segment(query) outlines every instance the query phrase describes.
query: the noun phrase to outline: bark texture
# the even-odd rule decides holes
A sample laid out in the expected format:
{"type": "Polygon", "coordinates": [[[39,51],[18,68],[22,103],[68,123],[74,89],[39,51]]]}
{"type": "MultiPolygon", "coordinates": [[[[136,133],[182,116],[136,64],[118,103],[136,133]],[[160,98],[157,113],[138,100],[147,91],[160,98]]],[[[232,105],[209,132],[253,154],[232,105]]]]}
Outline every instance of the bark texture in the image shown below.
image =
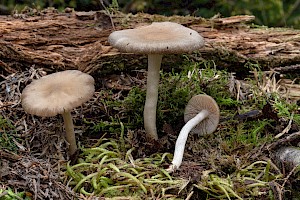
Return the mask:
{"type": "MultiPolygon", "coordinates": [[[[112,14],[113,27],[110,18],[104,11],[92,12],[76,12],[68,10],[62,13],[52,9],[47,9],[40,12],[34,12],[30,11],[25,13],[11,16],[0,16],[0,67],[7,73],[13,73],[33,65],[44,68],[48,71],[56,71],[70,69],[77,69],[89,73],[105,74],[134,69],[146,68],[147,60],[145,55],[122,54],[107,43],[107,36],[115,29],[119,30],[149,24],[154,21],[173,21],[189,27],[199,32],[205,39],[205,47],[194,53],[188,55],[190,59],[200,60],[205,59],[213,59],[219,68],[228,68],[232,71],[239,71],[249,70],[244,67],[246,62],[259,63],[264,70],[277,67],[286,67],[300,63],[300,30],[277,28],[253,27],[246,24],[253,20],[254,16],[237,16],[226,18],[205,19],[197,17],[185,17],[177,16],[167,17],[158,15],[138,14],[134,15],[130,14],[116,13],[112,14]]],[[[171,55],[166,55],[163,61],[162,67],[167,68],[171,66],[180,67],[185,56],[171,55]]]]}

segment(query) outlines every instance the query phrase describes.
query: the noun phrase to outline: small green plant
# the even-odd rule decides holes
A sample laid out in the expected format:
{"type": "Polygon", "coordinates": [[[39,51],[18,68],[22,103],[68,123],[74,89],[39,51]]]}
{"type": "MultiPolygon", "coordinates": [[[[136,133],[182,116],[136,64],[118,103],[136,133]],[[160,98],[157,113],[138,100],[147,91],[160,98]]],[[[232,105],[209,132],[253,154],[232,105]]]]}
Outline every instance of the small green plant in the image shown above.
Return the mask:
{"type": "Polygon", "coordinates": [[[272,128],[271,124],[271,120],[258,120],[241,122],[233,120],[230,120],[225,123],[223,123],[224,129],[220,130],[219,134],[223,135],[222,144],[223,142],[223,150],[230,155],[239,148],[239,155],[243,156],[242,155],[250,151],[254,148],[259,146],[267,142],[270,142],[274,140],[273,135],[268,132],[272,128]]]}
{"type": "Polygon", "coordinates": [[[112,2],[109,7],[111,7],[109,8],[115,11],[118,11],[119,9],[119,7],[118,0],[112,0],[112,2]]]}
{"type": "Polygon", "coordinates": [[[299,108],[299,106],[295,103],[290,103],[286,101],[285,100],[278,97],[275,97],[274,103],[274,107],[279,116],[284,118],[287,120],[292,119],[290,120],[294,120],[297,125],[300,125],[300,116],[298,112],[299,108]]]}
{"type": "Polygon", "coordinates": [[[130,91],[125,99],[124,98],[123,105],[125,111],[128,115],[128,122],[133,125],[136,126],[142,126],[143,122],[143,116],[144,104],[146,96],[146,92],[142,89],[137,87],[133,87],[130,91]]]}
{"type": "Polygon", "coordinates": [[[24,192],[16,192],[14,191],[10,188],[0,188],[0,200],[17,200],[21,199],[24,200],[28,200],[32,199],[30,197],[26,195],[26,192],[22,191],[24,192]]]}
{"type": "Polygon", "coordinates": [[[4,131],[7,130],[14,129],[14,127],[9,120],[8,120],[4,118],[2,117],[4,116],[0,116],[0,130],[4,131]]]}
{"type": "Polygon", "coordinates": [[[207,61],[203,63],[204,67],[200,69],[199,74],[200,74],[200,78],[202,85],[202,90],[207,94],[213,97],[222,109],[235,107],[239,105],[239,102],[234,99],[233,98],[229,91],[229,87],[228,86],[230,74],[225,70],[217,70],[214,62],[212,61],[207,61]]]}
{"type": "Polygon", "coordinates": [[[9,150],[13,151],[17,150],[17,147],[13,140],[15,139],[13,135],[15,132],[15,128],[11,123],[10,121],[6,119],[1,116],[0,117],[0,149],[4,148],[9,150]]]}

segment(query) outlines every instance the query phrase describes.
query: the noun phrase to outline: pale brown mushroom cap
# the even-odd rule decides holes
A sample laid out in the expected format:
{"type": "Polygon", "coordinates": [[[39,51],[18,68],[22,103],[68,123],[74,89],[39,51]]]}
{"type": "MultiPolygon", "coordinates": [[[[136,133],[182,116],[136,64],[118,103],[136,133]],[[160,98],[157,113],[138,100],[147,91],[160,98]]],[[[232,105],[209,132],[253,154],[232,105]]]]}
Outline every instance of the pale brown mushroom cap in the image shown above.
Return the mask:
{"type": "Polygon", "coordinates": [[[195,134],[204,135],[209,134],[215,131],[219,123],[220,113],[218,105],[212,97],[208,95],[201,94],[195,96],[190,99],[185,109],[184,116],[184,121],[187,122],[194,117],[201,111],[203,110],[207,110],[209,112],[208,116],[191,130],[191,133],[195,134]]]}
{"type": "Polygon", "coordinates": [[[164,54],[179,53],[190,52],[201,48],[204,44],[204,40],[202,36],[197,32],[189,28],[183,26],[179,24],[171,22],[154,22],[150,25],[144,26],[133,29],[129,29],[117,31],[111,33],[108,39],[109,43],[114,47],[118,49],[123,52],[135,53],[148,54],[164,54]]]}
{"type": "Polygon", "coordinates": [[[77,70],[66,70],[68,71],[59,72],[48,75],[41,78],[37,80],[35,80],[24,89],[21,96],[22,106],[25,111],[31,114],[39,116],[48,116],[48,117],[63,113],[81,105],[85,102],[89,100],[93,95],[95,90],[94,85],[94,78],[87,74],[77,70]]]}

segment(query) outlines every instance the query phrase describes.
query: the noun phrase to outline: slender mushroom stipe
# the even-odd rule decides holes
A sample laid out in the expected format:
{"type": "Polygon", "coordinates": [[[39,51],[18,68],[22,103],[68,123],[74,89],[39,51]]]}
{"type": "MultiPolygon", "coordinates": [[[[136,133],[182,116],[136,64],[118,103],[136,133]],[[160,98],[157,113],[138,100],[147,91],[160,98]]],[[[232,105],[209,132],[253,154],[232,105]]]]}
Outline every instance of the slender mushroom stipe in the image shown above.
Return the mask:
{"type": "Polygon", "coordinates": [[[156,114],[158,98],[158,91],[160,75],[159,73],[162,59],[162,55],[156,54],[149,54],[148,57],[148,74],[147,83],[146,98],[144,110],[144,124],[145,130],[150,136],[156,140],[158,139],[157,133],[156,122],[156,114]]]}

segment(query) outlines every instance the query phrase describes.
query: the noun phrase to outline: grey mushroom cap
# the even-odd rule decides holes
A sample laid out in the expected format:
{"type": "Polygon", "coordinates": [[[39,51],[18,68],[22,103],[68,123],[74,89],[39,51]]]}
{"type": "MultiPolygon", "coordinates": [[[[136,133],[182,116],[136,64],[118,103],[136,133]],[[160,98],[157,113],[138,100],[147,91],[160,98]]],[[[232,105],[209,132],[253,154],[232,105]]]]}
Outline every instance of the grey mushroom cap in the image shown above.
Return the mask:
{"type": "Polygon", "coordinates": [[[215,131],[219,123],[220,113],[218,105],[212,97],[208,95],[201,94],[195,96],[190,99],[185,109],[184,116],[184,121],[187,122],[194,117],[201,111],[203,110],[207,110],[209,114],[208,115],[208,116],[191,130],[191,133],[196,134],[202,135],[206,135],[211,133],[215,131]]]}
{"type": "Polygon", "coordinates": [[[151,25],[143,26],[133,29],[129,29],[117,31],[111,33],[108,39],[109,43],[114,47],[118,49],[123,52],[133,53],[148,54],[164,54],[179,53],[190,52],[201,48],[204,44],[204,40],[202,36],[197,32],[189,28],[183,26],[179,24],[171,22],[153,22],[151,25]]]}
{"type": "Polygon", "coordinates": [[[70,111],[74,108],[79,106],[90,99],[93,95],[95,90],[94,85],[94,78],[87,74],[77,70],[66,70],[68,71],[59,72],[47,75],[37,80],[35,80],[27,86],[25,88],[22,93],[21,97],[22,105],[23,109],[27,112],[34,115],[48,117],[53,116],[64,113],[66,111],[70,111]]]}

